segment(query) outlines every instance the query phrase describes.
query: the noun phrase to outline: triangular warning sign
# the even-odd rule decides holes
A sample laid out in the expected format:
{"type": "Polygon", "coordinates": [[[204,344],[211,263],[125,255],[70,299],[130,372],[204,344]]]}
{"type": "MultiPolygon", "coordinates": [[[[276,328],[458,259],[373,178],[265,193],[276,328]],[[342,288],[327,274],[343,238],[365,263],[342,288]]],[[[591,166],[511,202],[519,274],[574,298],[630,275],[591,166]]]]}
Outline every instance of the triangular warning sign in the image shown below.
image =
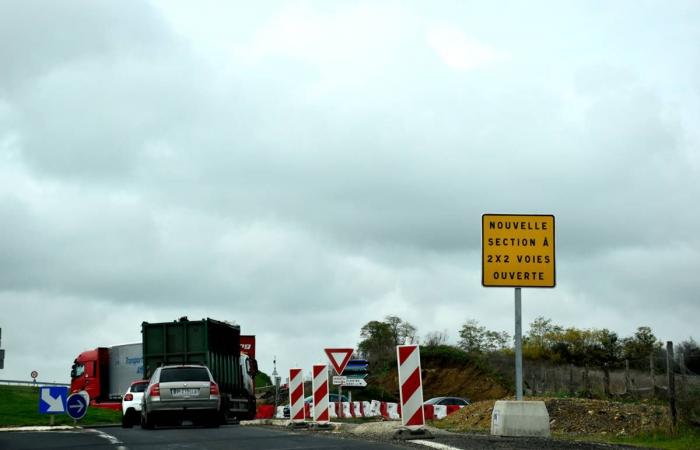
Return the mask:
{"type": "Polygon", "coordinates": [[[329,359],[337,374],[341,375],[348,363],[352,356],[354,349],[350,348],[326,348],[325,351],[329,359]]]}

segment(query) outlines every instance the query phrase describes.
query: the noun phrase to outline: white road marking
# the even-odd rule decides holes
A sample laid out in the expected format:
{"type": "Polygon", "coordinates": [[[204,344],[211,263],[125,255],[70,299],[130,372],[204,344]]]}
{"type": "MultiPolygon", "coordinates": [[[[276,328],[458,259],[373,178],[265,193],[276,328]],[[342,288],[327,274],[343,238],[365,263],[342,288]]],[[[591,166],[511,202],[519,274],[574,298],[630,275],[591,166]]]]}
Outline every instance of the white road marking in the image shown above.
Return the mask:
{"type": "Polygon", "coordinates": [[[411,440],[407,442],[420,444],[429,447],[441,450],[461,450],[461,449],[444,444],[439,443],[427,440],[411,440]]]}
{"type": "MultiPolygon", "coordinates": [[[[85,431],[94,433],[98,435],[98,436],[107,440],[113,445],[119,445],[124,443],[119,440],[119,439],[113,436],[99,430],[93,429],[89,429],[85,431]]],[[[124,447],[119,446],[118,449],[125,450],[125,447],[124,447]]]]}

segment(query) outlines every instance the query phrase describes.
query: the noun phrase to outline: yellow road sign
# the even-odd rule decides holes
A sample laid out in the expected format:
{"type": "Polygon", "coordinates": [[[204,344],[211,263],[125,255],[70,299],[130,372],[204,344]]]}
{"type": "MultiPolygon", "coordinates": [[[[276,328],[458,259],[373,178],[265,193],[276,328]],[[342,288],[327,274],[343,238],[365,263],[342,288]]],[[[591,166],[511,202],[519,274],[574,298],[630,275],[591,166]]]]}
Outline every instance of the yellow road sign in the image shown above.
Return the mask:
{"type": "Polygon", "coordinates": [[[482,285],[486,287],[554,287],[556,283],[555,258],[555,219],[553,215],[522,215],[500,214],[483,214],[482,219],[482,285]]]}

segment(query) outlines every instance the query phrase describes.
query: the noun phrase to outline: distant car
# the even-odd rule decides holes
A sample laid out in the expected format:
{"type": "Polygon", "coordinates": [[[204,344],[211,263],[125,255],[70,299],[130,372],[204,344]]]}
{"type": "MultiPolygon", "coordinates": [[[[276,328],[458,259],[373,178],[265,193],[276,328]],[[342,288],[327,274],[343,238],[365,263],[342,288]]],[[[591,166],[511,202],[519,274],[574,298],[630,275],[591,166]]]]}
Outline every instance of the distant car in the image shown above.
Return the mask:
{"type": "Polygon", "coordinates": [[[122,427],[129,428],[139,423],[141,412],[141,403],[144,392],[149,382],[148,380],[140,380],[132,383],[122,397],[122,427]]]}
{"type": "Polygon", "coordinates": [[[221,419],[220,408],[221,398],[219,388],[207,367],[202,365],[168,365],[157,368],[151,378],[142,400],[141,425],[143,429],[153,429],[157,424],[172,422],[177,423],[183,420],[191,420],[195,425],[202,424],[209,426],[219,426],[221,419]]]}
{"type": "Polygon", "coordinates": [[[428,400],[423,403],[429,405],[440,405],[451,406],[449,405],[465,406],[470,404],[469,400],[465,398],[455,397],[436,397],[428,400]]]}
{"type": "MultiPolygon", "coordinates": [[[[338,402],[341,397],[343,402],[347,402],[350,400],[345,396],[340,396],[337,394],[329,393],[329,402],[338,402]]],[[[285,405],[283,409],[283,414],[285,418],[289,418],[290,414],[290,405],[285,405]]],[[[306,403],[312,404],[313,400],[313,396],[309,396],[304,399],[305,404],[306,403]]]]}

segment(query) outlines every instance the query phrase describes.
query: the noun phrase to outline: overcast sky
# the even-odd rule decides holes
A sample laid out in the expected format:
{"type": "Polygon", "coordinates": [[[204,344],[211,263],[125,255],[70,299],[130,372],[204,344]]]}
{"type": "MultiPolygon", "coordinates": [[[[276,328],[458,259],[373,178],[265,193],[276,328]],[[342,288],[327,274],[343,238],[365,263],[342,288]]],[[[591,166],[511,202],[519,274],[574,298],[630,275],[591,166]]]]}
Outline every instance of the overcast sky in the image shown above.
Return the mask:
{"type": "Polygon", "coordinates": [[[67,382],[72,359],[84,349],[140,341],[140,323],[209,317],[238,322],[244,334],[257,334],[260,367],[269,374],[275,354],[280,372],[325,361],[323,347],[356,346],[363,324],[395,314],[417,326],[419,336],[446,329],[453,344],[463,323],[472,318],[491,329],[513,331],[513,289],[481,287],[481,214],[486,213],[540,213],[556,215],[557,288],[523,290],[523,324],[543,315],[564,326],[608,328],[626,337],[645,324],[662,340],[700,339],[700,4],[696,1],[466,2],[350,2],[18,1],[0,2],[0,324],[6,357],[0,379],[26,379],[36,369],[40,380],[67,382]]]}

